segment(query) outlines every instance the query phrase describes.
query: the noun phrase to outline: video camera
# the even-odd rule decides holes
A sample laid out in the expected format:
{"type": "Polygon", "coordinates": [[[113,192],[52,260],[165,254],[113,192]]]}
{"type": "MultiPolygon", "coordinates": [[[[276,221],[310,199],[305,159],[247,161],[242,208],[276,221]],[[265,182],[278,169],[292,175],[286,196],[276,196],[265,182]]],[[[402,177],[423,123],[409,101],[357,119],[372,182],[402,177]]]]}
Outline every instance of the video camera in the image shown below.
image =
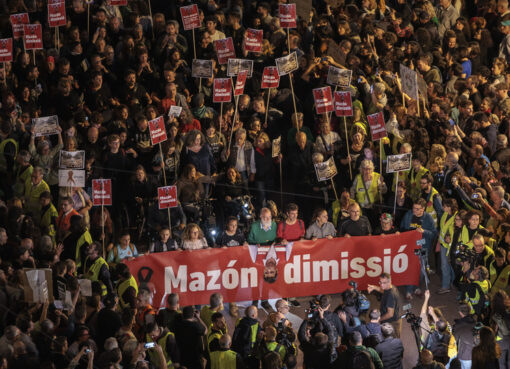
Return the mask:
{"type": "Polygon", "coordinates": [[[462,265],[463,262],[469,262],[473,267],[476,256],[475,250],[467,245],[463,244],[460,244],[457,248],[455,252],[455,261],[456,265],[462,265]]]}
{"type": "MultiPolygon", "coordinates": [[[[353,289],[354,295],[353,294],[354,300],[352,305],[351,306],[355,305],[358,312],[359,313],[363,313],[369,310],[370,308],[370,302],[365,295],[359,292],[357,288],[358,288],[358,284],[354,281],[350,281],[349,284],[353,289]]],[[[349,306],[349,301],[346,301],[346,305],[349,306]]]]}
{"type": "Polygon", "coordinates": [[[405,314],[401,316],[401,319],[405,319],[411,326],[412,330],[418,330],[422,321],[422,318],[418,316],[411,312],[411,304],[408,304],[403,306],[403,310],[407,310],[405,314]]]}
{"type": "Polygon", "coordinates": [[[314,314],[318,312],[319,306],[319,301],[315,300],[317,299],[313,299],[309,301],[310,308],[309,309],[305,309],[305,314],[306,312],[308,319],[313,318],[314,314]]]}

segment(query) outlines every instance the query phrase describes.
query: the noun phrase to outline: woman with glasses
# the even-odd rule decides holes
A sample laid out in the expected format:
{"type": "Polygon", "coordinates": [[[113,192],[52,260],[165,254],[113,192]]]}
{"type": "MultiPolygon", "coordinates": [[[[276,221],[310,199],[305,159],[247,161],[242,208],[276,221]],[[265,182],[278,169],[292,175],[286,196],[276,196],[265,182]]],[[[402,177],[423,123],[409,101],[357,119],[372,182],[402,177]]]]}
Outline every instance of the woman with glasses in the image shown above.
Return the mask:
{"type": "Polygon", "coordinates": [[[194,223],[188,224],[183,233],[182,240],[182,250],[196,250],[208,248],[207,240],[205,238],[203,232],[198,225],[194,223]]]}

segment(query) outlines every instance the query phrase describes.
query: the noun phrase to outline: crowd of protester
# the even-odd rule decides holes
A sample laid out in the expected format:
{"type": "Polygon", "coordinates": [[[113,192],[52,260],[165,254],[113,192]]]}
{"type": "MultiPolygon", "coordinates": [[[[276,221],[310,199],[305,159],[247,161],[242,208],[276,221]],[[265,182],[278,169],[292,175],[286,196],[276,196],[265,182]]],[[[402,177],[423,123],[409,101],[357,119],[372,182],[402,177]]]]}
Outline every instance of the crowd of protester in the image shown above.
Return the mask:
{"type": "Polygon", "coordinates": [[[418,368],[510,368],[510,206],[508,193],[510,182],[510,8],[508,0],[326,0],[298,1],[298,27],[288,30],[280,27],[278,1],[232,0],[196,0],[202,27],[184,32],[179,8],[191,4],[190,0],[127,0],[127,6],[111,6],[111,0],[67,0],[67,26],[49,28],[46,1],[4,0],[0,2],[0,38],[13,37],[9,14],[28,12],[31,22],[43,25],[43,50],[26,51],[22,38],[14,39],[14,61],[0,64],[0,369],[135,368],[294,368],[301,359],[305,368],[401,368],[404,349],[415,343],[400,341],[404,301],[424,298],[420,316],[406,314],[407,321],[416,323],[420,350],[418,368]],[[160,311],[151,307],[151,292],[139,286],[123,262],[147,253],[248,245],[284,245],[297,240],[394,234],[412,230],[422,233],[420,262],[441,278],[441,289],[430,291],[423,272],[419,286],[406,286],[401,295],[388,274],[381,274],[378,285],[367,289],[380,297],[380,307],[362,308],[362,297],[354,287],[342,292],[341,305],[332,307],[331,296],[318,296],[310,302],[310,311],[299,328],[288,321],[289,306],[300,308],[295,298],[279,299],[274,310],[267,301],[260,301],[268,319],[260,320],[257,300],[241,316],[233,302],[227,312],[239,319],[233,332],[227,330],[222,296],[214,293],[208,306],[179,306],[179,295],[171,294],[160,311]],[[227,77],[226,65],[219,65],[213,42],[231,36],[237,57],[253,60],[253,72],[240,97],[222,105],[213,102],[213,79],[227,77]],[[326,86],[329,66],[351,70],[352,116],[343,121],[334,114],[316,115],[312,89],[326,86]],[[30,303],[26,298],[23,268],[51,268],[53,303],[30,303]],[[85,188],[59,187],[60,152],[85,150],[85,188]],[[262,70],[277,58],[296,52],[299,69],[281,78],[279,88],[261,89],[262,70]],[[459,301],[459,318],[449,323],[441,310],[428,305],[431,294],[448,294],[459,301]],[[92,179],[111,178],[113,206],[92,206],[92,179]],[[419,101],[403,93],[400,64],[418,72],[419,101]],[[157,187],[176,184],[178,204],[169,211],[158,209],[157,187]],[[386,172],[387,155],[412,153],[411,169],[396,174],[386,172]],[[36,136],[32,119],[58,115],[59,130],[48,136],[36,136]],[[163,116],[168,139],[160,145],[151,145],[148,122],[163,116]],[[214,78],[192,78],[192,59],[212,59],[214,78]],[[383,112],[387,137],[374,141],[366,116],[383,112]],[[318,181],[314,165],[333,158],[339,173],[330,181],[318,181]],[[245,51],[247,28],[263,29],[262,52],[245,51]],[[91,279],[92,296],[85,296],[78,279],[91,279]],[[281,152],[273,158],[271,142],[281,136],[281,152]],[[178,117],[169,113],[172,106],[183,108],[178,117]]]}

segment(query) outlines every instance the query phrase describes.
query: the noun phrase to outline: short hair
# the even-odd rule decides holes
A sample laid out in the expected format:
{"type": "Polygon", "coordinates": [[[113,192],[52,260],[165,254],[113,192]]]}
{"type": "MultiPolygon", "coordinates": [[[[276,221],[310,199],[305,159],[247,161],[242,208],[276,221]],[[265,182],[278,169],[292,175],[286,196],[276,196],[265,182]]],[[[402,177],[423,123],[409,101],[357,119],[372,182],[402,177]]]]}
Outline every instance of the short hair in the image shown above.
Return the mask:
{"type": "Polygon", "coordinates": [[[121,323],[126,326],[132,323],[133,319],[135,316],[136,309],[126,308],[122,310],[121,317],[121,323]]]}
{"type": "Polygon", "coordinates": [[[386,279],[391,280],[391,275],[388,273],[384,272],[378,277],[381,279],[386,279]]]}
{"type": "Polygon", "coordinates": [[[288,203],[286,207],[286,211],[287,213],[291,211],[297,211],[299,208],[297,204],[293,203],[288,203]]]}
{"type": "Polygon", "coordinates": [[[352,346],[357,346],[361,345],[362,341],[362,336],[360,332],[356,331],[354,331],[353,333],[352,331],[350,338],[349,337],[349,342],[351,345],[352,346]]]}
{"type": "Polygon", "coordinates": [[[466,302],[461,302],[459,305],[458,309],[461,314],[465,316],[470,315],[471,311],[471,306],[466,302]]]}
{"type": "Polygon", "coordinates": [[[394,332],[394,327],[389,323],[384,323],[382,324],[381,325],[381,332],[384,338],[390,337],[393,336],[394,332]]]}
{"type": "Polygon", "coordinates": [[[506,253],[505,249],[501,247],[497,247],[494,251],[494,254],[496,258],[506,258],[506,253]]]}
{"type": "Polygon", "coordinates": [[[429,172],[427,173],[426,174],[422,176],[422,179],[426,180],[428,184],[433,183],[434,180],[431,173],[429,172]]]}
{"type": "Polygon", "coordinates": [[[319,304],[322,309],[324,309],[328,307],[331,303],[331,298],[329,295],[325,294],[326,295],[321,295],[319,299],[319,304]]]}
{"type": "Polygon", "coordinates": [[[167,302],[168,306],[177,306],[179,302],[179,295],[176,293],[170,293],[167,297],[167,302]]]}
{"type": "Polygon", "coordinates": [[[219,307],[222,304],[223,300],[223,295],[222,297],[221,293],[213,293],[210,297],[210,307],[213,308],[219,307]]]}
{"type": "Polygon", "coordinates": [[[211,320],[213,323],[218,321],[219,320],[223,318],[223,314],[219,312],[215,312],[213,315],[212,313],[211,320]]]}
{"type": "Polygon", "coordinates": [[[420,198],[415,201],[414,201],[413,205],[419,205],[423,207],[424,208],[425,208],[427,207],[427,203],[425,199],[421,198],[420,198]]]}
{"type": "Polygon", "coordinates": [[[193,317],[194,311],[195,311],[193,306],[185,306],[182,310],[182,318],[185,319],[189,319],[193,317]]]}
{"type": "Polygon", "coordinates": [[[413,153],[412,160],[416,160],[420,162],[422,165],[426,163],[427,159],[427,157],[425,153],[421,151],[416,151],[418,152],[413,153]]]}
{"type": "Polygon", "coordinates": [[[456,199],[452,198],[445,198],[443,202],[443,207],[445,207],[446,206],[451,208],[453,213],[457,212],[458,208],[458,205],[456,199]]]}
{"type": "MultiPolygon", "coordinates": [[[[379,310],[377,309],[373,309],[369,312],[369,316],[370,320],[375,320],[379,318],[380,318],[381,315],[379,310]]],[[[382,275],[381,276],[382,278],[382,275]]]]}

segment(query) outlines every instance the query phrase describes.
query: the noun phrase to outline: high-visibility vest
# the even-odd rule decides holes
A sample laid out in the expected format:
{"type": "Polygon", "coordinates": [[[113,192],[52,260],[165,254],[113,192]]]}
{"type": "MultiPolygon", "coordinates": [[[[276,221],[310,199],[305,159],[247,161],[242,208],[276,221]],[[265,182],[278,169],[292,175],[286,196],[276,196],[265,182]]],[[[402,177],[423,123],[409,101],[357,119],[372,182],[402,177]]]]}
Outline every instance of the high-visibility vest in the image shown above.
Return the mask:
{"type": "Polygon", "coordinates": [[[80,237],[77,242],[76,244],[75,255],[75,260],[77,268],[81,267],[81,248],[85,243],[86,241],[89,245],[93,242],[90,234],[87,229],[80,237]]]}
{"type": "Polygon", "coordinates": [[[409,194],[412,200],[415,201],[420,197],[421,189],[420,182],[422,177],[428,173],[429,171],[428,169],[422,166],[418,171],[416,174],[414,168],[411,168],[410,172],[409,173],[409,181],[410,187],[409,194]]]}
{"type": "Polygon", "coordinates": [[[18,144],[15,139],[10,138],[6,138],[0,142],[0,171],[6,171],[7,169],[7,161],[4,154],[5,146],[9,143],[10,143],[14,144],[15,148],[15,156],[17,156],[18,150],[18,144]]]}
{"type": "Polygon", "coordinates": [[[476,232],[474,232],[470,239],[469,234],[468,227],[465,225],[464,225],[461,232],[461,236],[460,239],[462,243],[472,248],[473,246],[472,238],[478,233],[478,230],[483,229],[485,228],[480,225],[476,232]]]}
{"type": "Polygon", "coordinates": [[[219,331],[212,328],[211,328],[209,333],[207,337],[207,348],[208,352],[212,352],[210,350],[210,344],[214,339],[218,339],[219,340],[223,334],[226,334],[222,331],[219,331]]]}
{"type": "Polygon", "coordinates": [[[490,293],[491,297],[497,292],[501,290],[507,292],[508,288],[508,284],[510,276],[510,265],[506,265],[498,275],[496,268],[496,262],[495,260],[489,265],[490,281],[492,285],[490,293]]]}
{"type": "MultiPolygon", "coordinates": [[[[169,331],[161,337],[157,339],[157,344],[162,348],[165,358],[168,369],[173,368],[174,366],[169,354],[167,352],[166,348],[167,340],[169,336],[173,336],[175,335],[169,331]]],[[[158,366],[159,361],[159,357],[156,352],[154,348],[149,348],[147,351],[149,355],[149,358],[153,365],[158,366]]],[[[146,342],[154,342],[148,333],[146,336],[146,342]]]]}
{"type": "Polygon", "coordinates": [[[432,187],[431,189],[431,193],[428,195],[427,200],[427,204],[425,210],[425,212],[431,215],[434,221],[435,226],[437,227],[437,213],[434,207],[433,200],[434,200],[434,196],[439,195],[438,191],[434,188],[432,187]]]}
{"type": "Polygon", "coordinates": [[[488,302],[485,298],[484,296],[481,296],[480,291],[485,295],[487,295],[491,287],[490,281],[486,280],[482,281],[473,281],[472,283],[476,284],[481,288],[476,288],[476,292],[474,297],[470,297],[466,292],[465,298],[466,296],[466,301],[471,307],[471,314],[475,314],[476,312],[474,308],[475,305],[478,305],[481,299],[485,299],[486,304],[488,302]]]}
{"type": "Polygon", "coordinates": [[[47,236],[48,234],[53,240],[56,234],[56,230],[54,225],[52,221],[52,218],[56,218],[58,217],[58,213],[54,205],[50,203],[50,204],[47,210],[42,214],[41,219],[39,225],[42,230],[47,232],[47,236]]]}
{"type": "Polygon", "coordinates": [[[138,285],[135,278],[131,275],[129,279],[123,281],[118,285],[117,290],[119,298],[120,305],[122,309],[129,307],[129,303],[125,302],[122,297],[124,293],[129,287],[133,287],[137,293],[134,295],[138,295],[138,285]]]}
{"type": "Polygon", "coordinates": [[[31,178],[32,173],[33,169],[32,165],[27,166],[22,172],[20,172],[21,168],[17,168],[16,175],[16,181],[13,187],[14,194],[19,197],[23,196],[26,181],[31,178]]]}
{"type": "MultiPolygon", "coordinates": [[[[257,322],[251,325],[250,326],[250,337],[251,347],[253,348],[257,340],[257,335],[259,331],[259,323],[257,322]]],[[[242,318],[239,318],[236,322],[236,329],[240,322],[241,322],[242,318]]]]}
{"type": "MultiPolygon", "coordinates": [[[[106,285],[105,287],[104,283],[99,280],[99,274],[101,269],[104,264],[108,268],[109,268],[107,263],[102,257],[98,257],[94,262],[84,274],[85,278],[86,278],[94,282],[98,282],[101,286],[102,296],[106,296],[107,292],[106,285]]],[[[85,265],[86,265],[88,258],[88,256],[85,261],[85,265]]]]}
{"type": "Polygon", "coordinates": [[[441,245],[448,250],[447,255],[449,254],[450,249],[451,245],[451,241],[448,243],[444,240],[448,234],[450,237],[450,241],[453,237],[454,231],[454,223],[457,212],[449,216],[447,212],[444,212],[440,220],[439,235],[439,240],[441,245]]]}
{"type": "MultiPolygon", "coordinates": [[[[368,201],[371,205],[379,200],[381,195],[379,191],[378,185],[380,174],[373,172],[372,175],[372,179],[369,188],[367,189],[368,193],[368,201]]],[[[356,200],[360,206],[364,206],[366,199],[366,193],[364,184],[361,173],[356,176],[356,189],[355,187],[356,192],[355,194],[356,200]]]]}
{"type": "Polygon", "coordinates": [[[265,344],[268,351],[273,351],[279,354],[282,361],[283,362],[284,362],[286,354],[286,350],[284,346],[274,341],[270,342],[266,342],[265,344]]]}
{"type": "Polygon", "coordinates": [[[236,363],[237,353],[231,350],[221,350],[219,351],[215,351],[210,353],[210,361],[211,369],[236,369],[236,363]]]}

